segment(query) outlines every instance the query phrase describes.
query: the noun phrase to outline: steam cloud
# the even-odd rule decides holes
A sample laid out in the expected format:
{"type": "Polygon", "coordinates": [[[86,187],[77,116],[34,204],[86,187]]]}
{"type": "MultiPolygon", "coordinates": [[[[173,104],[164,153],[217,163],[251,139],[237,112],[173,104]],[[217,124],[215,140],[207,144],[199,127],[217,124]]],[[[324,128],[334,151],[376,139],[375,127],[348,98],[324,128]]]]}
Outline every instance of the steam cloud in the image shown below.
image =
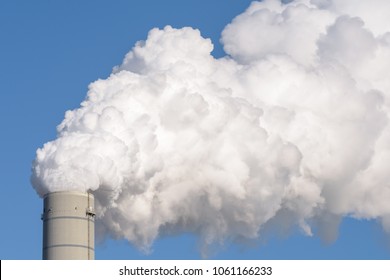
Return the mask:
{"type": "Polygon", "coordinates": [[[58,138],[39,148],[33,166],[32,183],[39,195],[60,190],[89,190],[95,192],[100,232],[118,238],[124,238],[146,251],[157,236],[171,232],[196,232],[205,246],[226,240],[257,239],[268,225],[281,228],[298,226],[310,236],[314,225],[322,237],[330,239],[336,235],[339,220],[346,216],[362,219],[378,219],[386,231],[390,233],[390,77],[390,17],[384,12],[390,10],[390,1],[318,0],[297,0],[287,4],[274,0],[252,3],[249,8],[224,28],[221,39],[228,56],[217,59],[212,56],[213,42],[202,37],[199,31],[189,28],[176,29],[169,26],[151,30],[146,40],[138,42],[108,78],[91,83],[86,99],[79,109],[66,112],[65,118],[58,128],[58,138]]]}

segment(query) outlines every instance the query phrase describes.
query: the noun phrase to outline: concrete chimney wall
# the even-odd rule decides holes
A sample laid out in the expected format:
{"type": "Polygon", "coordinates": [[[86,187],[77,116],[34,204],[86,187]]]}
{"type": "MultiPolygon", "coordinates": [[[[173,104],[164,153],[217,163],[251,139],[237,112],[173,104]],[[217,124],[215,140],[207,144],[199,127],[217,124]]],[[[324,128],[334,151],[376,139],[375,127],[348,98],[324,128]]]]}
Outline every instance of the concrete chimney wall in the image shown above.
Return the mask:
{"type": "Polygon", "coordinates": [[[43,254],[42,258],[45,260],[89,260],[94,259],[94,198],[93,194],[89,193],[74,191],[65,191],[61,192],[55,192],[47,194],[44,198],[44,207],[42,216],[43,224],[43,254]]]}

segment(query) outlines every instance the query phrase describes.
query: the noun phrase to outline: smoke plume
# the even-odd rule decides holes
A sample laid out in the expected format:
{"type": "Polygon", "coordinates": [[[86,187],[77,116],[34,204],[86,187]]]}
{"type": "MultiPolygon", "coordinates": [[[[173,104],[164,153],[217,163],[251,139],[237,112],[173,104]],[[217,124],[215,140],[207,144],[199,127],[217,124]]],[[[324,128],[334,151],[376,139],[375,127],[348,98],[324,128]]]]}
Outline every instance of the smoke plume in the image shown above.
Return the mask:
{"type": "Polygon", "coordinates": [[[313,235],[313,226],[326,240],[334,237],[341,218],[347,216],[359,219],[375,219],[381,222],[385,231],[390,232],[390,77],[390,17],[384,12],[390,10],[390,2],[385,0],[365,1],[341,0],[298,0],[285,4],[274,0],[253,3],[222,30],[221,42],[227,55],[217,59],[212,56],[213,42],[202,37],[199,31],[189,27],[178,29],[168,26],[163,29],[151,29],[145,41],[139,41],[107,78],[90,84],[87,96],[78,109],[66,112],[65,118],[57,128],[59,137],[37,150],[31,182],[39,195],[62,190],[92,191],[96,195],[99,231],[116,238],[125,238],[140,248],[148,250],[158,235],[170,233],[195,232],[205,247],[225,240],[258,239],[268,224],[280,229],[299,226],[306,235],[313,235]]]}

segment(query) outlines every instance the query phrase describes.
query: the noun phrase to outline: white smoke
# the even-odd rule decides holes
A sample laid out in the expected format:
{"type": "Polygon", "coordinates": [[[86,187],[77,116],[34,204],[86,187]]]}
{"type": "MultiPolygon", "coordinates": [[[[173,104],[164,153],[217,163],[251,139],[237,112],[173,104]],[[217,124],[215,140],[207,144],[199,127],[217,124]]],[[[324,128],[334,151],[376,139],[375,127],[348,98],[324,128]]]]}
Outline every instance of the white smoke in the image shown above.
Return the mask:
{"type": "Polygon", "coordinates": [[[210,40],[202,38],[200,32],[191,28],[175,29],[169,26],[151,30],[146,41],[139,41],[108,78],[91,83],[86,99],[79,109],[67,112],[64,120],[58,127],[58,138],[39,148],[33,166],[32,182],[39,195],[60,190],[91,190],[96,194],[99,231],[117,238],[124,238],[146,251],[158,235],[175,232],[196,232],[204,245],[242,238],[257,239],[268,225],[281,228],[300,226],[305,234],[311,235],[313,226],[318,227],[318,234],[328,239],[334,237],[341,216],[380,220],[385,230],[390,232],[390,123],[390,19],[385,12],[390,10],[390,1],[299,0],[286,4],[274,0],[252,3],[244,13],[236,17],[223,31],[221,40],[228,56],[218,59],[211,55],[213,46],[210,40]]]}

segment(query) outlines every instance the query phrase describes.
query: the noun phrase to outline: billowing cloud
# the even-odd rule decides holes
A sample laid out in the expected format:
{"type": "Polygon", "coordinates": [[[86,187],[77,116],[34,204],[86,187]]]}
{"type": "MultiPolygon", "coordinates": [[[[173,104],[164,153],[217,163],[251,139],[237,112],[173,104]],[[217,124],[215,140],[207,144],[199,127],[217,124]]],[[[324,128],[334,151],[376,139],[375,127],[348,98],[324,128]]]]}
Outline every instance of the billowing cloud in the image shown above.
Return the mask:
{"type": "Polygon", "coordinates": [[[78,109],[67,112],[63,121],[58,127],[58,137],[38,150],[33,166],[32,183],[39,195],[60,190],[92,191],[96,195],[99,232],[128,240],[146,251],[161,233],[196,232],[205,246],[239,238],[257,239],[268,225],[281,228],[298,226],[308,235],[313,234],[312,226],[316,226],[321,237],[333,239],[340,219],[345,216],[380,220],[385,230],[390,232],[390,172],[387,164],[390,160],[389,98],[390,94],[390,18],[373,15],[383,12],[388,3],[380,0],[368,2],[312,0],[302,0],[284,4],[275,0],[261,2],[253,2],[245,12],[235,18],[224,30],[221,37],[227,56],[217,59],[212,56],[213,42],[202,37],[199,31],[191,28],[176,29],[169,26],[151,30],[146,40],[138,42],[108,78],[91,83],[87,97],[78,109]]]}

